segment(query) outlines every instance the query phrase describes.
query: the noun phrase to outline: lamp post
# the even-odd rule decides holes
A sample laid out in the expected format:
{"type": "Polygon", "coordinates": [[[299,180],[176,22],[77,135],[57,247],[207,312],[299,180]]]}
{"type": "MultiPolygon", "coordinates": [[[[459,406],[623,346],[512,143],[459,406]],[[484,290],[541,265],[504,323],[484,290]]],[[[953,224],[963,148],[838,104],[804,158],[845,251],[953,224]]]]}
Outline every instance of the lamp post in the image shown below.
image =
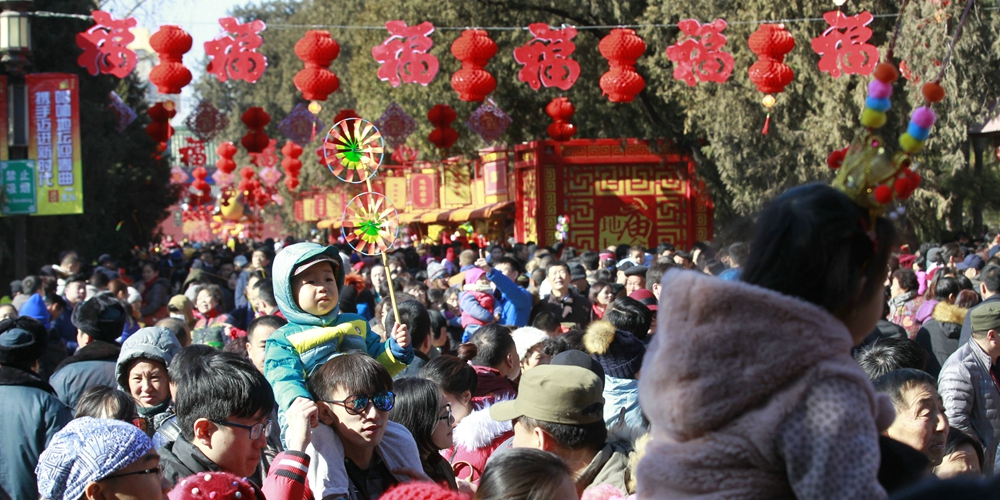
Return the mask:
{"type": "MultiPolygon", "coordinates": [[[[8,149],[10,159],[26,159],[28,144],[28,114],[27,91],[24,78],[26,68],[29,64],[32,46],[30,22],[28,12],[34,9],[33,1],[0,1],[0,61],[4,66],[8,75],[8,149]]],[[[27,215],[14,215],[13,219],[14,225],[14,267],[16,278],[22,278],[27,275],[27,244],[26,229],[27,215]]]]}

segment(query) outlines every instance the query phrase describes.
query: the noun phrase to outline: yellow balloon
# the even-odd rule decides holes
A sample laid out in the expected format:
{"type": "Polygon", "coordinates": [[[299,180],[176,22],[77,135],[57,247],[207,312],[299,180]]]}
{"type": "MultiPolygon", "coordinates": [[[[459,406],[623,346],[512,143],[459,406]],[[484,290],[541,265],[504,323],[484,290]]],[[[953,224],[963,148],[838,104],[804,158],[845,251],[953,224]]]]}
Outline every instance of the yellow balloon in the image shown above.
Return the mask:
{"type": "Polygon", "coordinates": [[[228,206],[221,206],[220,209],[222,216],[225,220],[234,221],[241,219],[244,214],[244,208],[243,204],[239,203],[235,199],[231,199],[228,206]]]}

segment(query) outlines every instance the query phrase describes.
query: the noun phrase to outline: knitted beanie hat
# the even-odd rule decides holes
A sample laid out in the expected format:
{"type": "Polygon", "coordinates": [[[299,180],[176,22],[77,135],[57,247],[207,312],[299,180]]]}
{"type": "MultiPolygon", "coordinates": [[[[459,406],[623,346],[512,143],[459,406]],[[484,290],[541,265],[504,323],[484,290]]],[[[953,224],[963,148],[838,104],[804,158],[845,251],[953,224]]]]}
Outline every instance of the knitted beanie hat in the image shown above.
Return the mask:
{"type": "Polygon", "coordinates": [[[238,477],[229,472],[215,471],[216,472],[198,473],[187,477],[178,482],[168,494],[168,500],[254,500],[258,497],[256,488],[245,478],[238,477]]]}
{"type": "Polygon", "coordinates": [[[629,332],[622,330],[616,330],[612,324],[605,320],[598,320],[589,325],[583,339],[584,345],[588,352],[595,357],[608,375],[619,378],[633,379],[640,370],[646,349],[642,341],[629,332]]]}
{"type": "Polygon", "coordinates": [[[50,500],[76,500],[82,497],[87,484],[100,480],[113,473],[129,466],[153,448],[152,442],[143,431],[134,425],[116,420],[81,417],[73,420],[53,436],[47,448],[42,452],[35,470],[39,495],[50,500]]]}
{"type": "Polygon", "coordinates": [[[401,483],[385,492],[380,498],[380,500],[470,500],[470,497],[431,482],[411,482],[407,483],[401,483]]]}

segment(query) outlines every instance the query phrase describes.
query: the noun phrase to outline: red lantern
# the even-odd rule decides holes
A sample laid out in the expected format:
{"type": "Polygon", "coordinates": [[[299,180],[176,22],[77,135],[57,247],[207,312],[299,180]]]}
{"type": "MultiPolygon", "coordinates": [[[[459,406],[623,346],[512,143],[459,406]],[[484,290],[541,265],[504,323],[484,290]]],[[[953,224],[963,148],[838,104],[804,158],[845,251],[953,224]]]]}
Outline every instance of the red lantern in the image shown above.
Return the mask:
{"type": "Polygon", "coordinates": [[[260,153],[269,146],[270,138],[263,132],[263,128],[269,123],[271,119],[269,114],[259,107],[249,107],[240,118],[249,129],[248,133],[242,137],[241,143],[248,153],[260,153]]]}
{"type": "Polygon", "coordinates": [[[285,157],[281,163],[282,168],[286,174],[285,185],[290,191],[295,189],[299,186],[298,176],[301,170],[302,164],[299,158],[303,152],[303,148],[292,141],[287,141],[285,146],[280,150],[285,157]]]}
{"type": "Polygon", "coordinates": [[[154,142],[163,145],[173,136],[173,129],[169,122],[171,118],[175,116],[176,112],[171,101],[164,102],[159,102],[147,109],[147,115],[150,117],[151,121],[146,128],[147,133],[154,142]]]}
{"type": "Polygon", "coordinates": [[[552,100],[546,107],[546,113],[553,119],[553,123],[547,128],[548,135],[557,141],[565,141],[571,138],[576,132],[575,124],[568,122],[575,112],[575,108],[569,100],[565,97],[560,97],[552,100]]]}
{"type": "Polygon", "coordinates": [[[192,48],[192,37],[178,26],[165,25],[149,38],[150,47],[159,55],[159,63],[150,71],[149,80],[157,87],[157,91],[162,94],[179,94],[182,88],[190,83],[192,79],[192,73],[183,65],[182,56],[192,48]]]}
{"type": "Polygon", "coordinates": [[[205,179],[208,175],[207,170],[203,167],[198,167],[192,171],[193,180],[191,186],[190,205],[200,205],[212,202],[211,191],[211,187],[205,179]]]}
{"type": "Polygon", "coordinates": [[[780,93],[794,78],[794,73],[790,67],[783,63],[784,56],[795,48],[795,41],[782,24],[761,24],[757,31],[750,36],[748,42],[750,50],[758,56],[758,61],[751,66],[748,71],[749,78],[757,87],[759,91],[767,94],[780,93]]]}
{"type": "Polygon", "coordinates": [[[352,118],[361,118],[353,109],[342,109],[334,118],[333,124],[336,124],[344,120],[352,118]]]}
{"type": "Polygon", "coordinates": [[[438,104],[431,108],[426,116],[430,122],[436,128],[428,135],[428,140],[439,149],[448,149],[458,140],[458,132],[451,128],[451,124],[457,119],[457,114],[450,106],[443,104],[438,104]]]}
{"type": "Polygon", "coordinates": [[[236,146],[231,142],[226,141],[220,144],[217,148],[216,152],[219,158],[216,163],[217,169],[225,174],[231,174],[236,169],[236,163],[233,158],[237,152],[236,146]]]}
{"type": "Polygon", "coordinates": [[[340,83],[338,77],[328,69],[332,61],[338,57],[340,49],[339,45],[335,40],[331,39],[328,31],[310,30],[295,45],[294,49],[295,53],[305,64],[305,68],[296,74],[293,81],[297,89],[303,93],[303,98],[308,100],[325,101],[330,94],[338,90],[340,83]]]}
{"type": "Polygon", "coordinates": [[[461,100],[469,102],[482,102],[496,87],[496,80],[485,68],[491,58],[496,54],[498,47],[489,37],[486,31],[480,30],[465,30],[460,37],[455,40],[451,46],[451,51],[455,58],[462,62],[462,68],[451,76],[451,84],[454,90],[458,93],[461,100]]]}
{"type": "Polygon", "coordinates": [[[610,69],[600,77],[600,84],[603,94],[608,96],[609,100],[616,103],[627,103],[632,101],[636,95],[644,89],[645,84],[644,80],[635,70],[636,61],[644,53],[646,46],[643,40],[632,29],[613,29],[609,35],[603,38],[599,44],[599,49],[602,55],[609,60],[610,69]]]}

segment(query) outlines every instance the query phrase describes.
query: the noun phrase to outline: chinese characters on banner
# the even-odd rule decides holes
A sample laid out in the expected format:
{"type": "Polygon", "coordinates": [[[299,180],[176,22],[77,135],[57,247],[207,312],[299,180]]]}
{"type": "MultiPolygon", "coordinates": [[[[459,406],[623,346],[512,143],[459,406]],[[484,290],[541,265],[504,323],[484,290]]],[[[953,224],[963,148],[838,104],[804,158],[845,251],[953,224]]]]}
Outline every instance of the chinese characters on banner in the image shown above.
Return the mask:
{"type": "Polygon", "coordinates": [[[437,197],[436,175],[433,173],[413,173],[410,177],[410,189],[412,196],[410,199],[413,210],[428,210],[438,208],[437,197]]]}
{"type": "Polygon", "coordinates": [[[4,193],[4,201],[0,208],[1,215],[31,214],[36,211],[36,192],[34,178],[35,164],[33,160],[0,161],[0,183],[3,187],[4,193]]]}
{"type": "Polygon", "coordinates": [[[225,82],[229,79],[240,79],[253,84],[260,78],[267,66],[267,61],[265,56],[257,51],[263,41],[259,33],[267,27],[263,21],[257,20],[241,24],[233,17],[219,18],[219,22],[225,31],[215,39],[204,43],[205,52],[211,60],[206,69],[210,73],[215,74],[220,82],[225,82]]]}
{"type": "Polygon", "coordinates": [[[78,102],[78,80],[76,75],[56,73],[27,74],[29,117],[29,158],[36,160],[37,215],[83,214],[82,163],[78,102]]]}

